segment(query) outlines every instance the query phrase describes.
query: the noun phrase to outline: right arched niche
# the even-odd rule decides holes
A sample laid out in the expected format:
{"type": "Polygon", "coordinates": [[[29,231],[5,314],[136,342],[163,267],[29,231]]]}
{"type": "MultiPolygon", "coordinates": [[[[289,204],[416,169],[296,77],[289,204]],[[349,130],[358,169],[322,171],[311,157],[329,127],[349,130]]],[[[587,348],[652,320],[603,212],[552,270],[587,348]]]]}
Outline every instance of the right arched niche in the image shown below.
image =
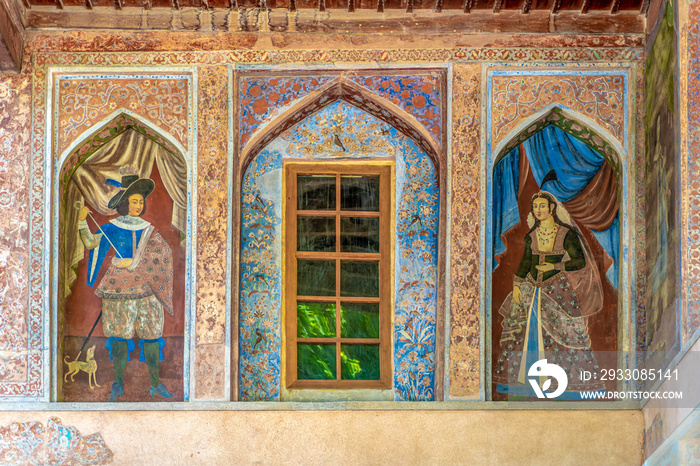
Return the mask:
{"type": "Polygon", "coordinates": [[[600,382],[601,369],[616,368],[618,344],[618,287],[620,264],[620,156],[607,142],[584,125],[564,115],[556,107],[547,116],[518,135],[500,150],[493,166],[491,219],[492,233],[488,239],[492,267],[485,272],[491,275],[492,400],[512,400],[534,398],[537,394],[530,380],[539,381],[543,391],[554,392],[558,382],[545,389],[546,377],[528,377],[529,370],[536,361],[544,359],[563,368],[569,377],[566,392],[557,399],[581,399],[580,391],[614,390],[615,382],[600,382]],[[593,376],[587,381],[581,381],[581,371],[589,371],[593,376]],[[544,213],[536,211],[538,203],[546,206],[544,213]]]}

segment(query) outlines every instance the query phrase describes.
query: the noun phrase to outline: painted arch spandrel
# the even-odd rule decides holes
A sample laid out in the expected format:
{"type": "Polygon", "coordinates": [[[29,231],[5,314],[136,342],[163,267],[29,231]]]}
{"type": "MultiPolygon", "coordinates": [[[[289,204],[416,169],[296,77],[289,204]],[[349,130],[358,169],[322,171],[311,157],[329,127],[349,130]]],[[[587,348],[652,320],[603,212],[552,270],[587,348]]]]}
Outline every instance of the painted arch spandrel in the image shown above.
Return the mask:
{"type": "Polygon", "coordinates": [[[98,402],[139,401],[182,401],[184,397],[183,375],[187,209],[187,167],[182,156],[160,137],[137,122],[117,118],[104,129],[75,149],[64,165],[60,180],[59,297],[58,373],[59,397],[62,401],[98,402]]]}
{"type": "Polygon", "coordinates": [[[493,197],[492,275],[493,357],[493,400],[535,399],[537,394],[528,382],[529,368],[542,358],[563,368],[568,377],[568,387],[558,398],[579,400],[581,391],[603,391],[615,388],[596,379],[582,382],[579,372],[601,373],[601,369],[615,367],[614,353],[617,349],[617,295],[620,249],[619,240],[618,183],[615,171],[602,155],[559,127],[550,124],[503,156],[494,167],[493,197]]]}

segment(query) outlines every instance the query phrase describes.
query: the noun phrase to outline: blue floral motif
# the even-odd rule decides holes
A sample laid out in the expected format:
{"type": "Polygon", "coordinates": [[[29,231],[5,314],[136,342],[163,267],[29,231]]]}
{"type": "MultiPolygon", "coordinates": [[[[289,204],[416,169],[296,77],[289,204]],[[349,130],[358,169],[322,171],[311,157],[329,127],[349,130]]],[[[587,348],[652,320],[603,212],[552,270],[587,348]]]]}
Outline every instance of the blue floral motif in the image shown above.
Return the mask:
{"type": "Polygon", "coordinates": [[[242,214],[240,324],[240,393],[243,400],[279,400],[281,347],[281,275],[282,159],[316,159],[393,157],[396,162],[396,231],[394,335],[394,396],[396,400],[434,400],[435,370],[434,362],[437,303],[437,248],[439,195],[436,170],[430,158],[414,142],[389,125],[347,103],[339,101],[314,114],[279,136],[264,148],[249,165],[243,180],[241,210],[242,214]]]}

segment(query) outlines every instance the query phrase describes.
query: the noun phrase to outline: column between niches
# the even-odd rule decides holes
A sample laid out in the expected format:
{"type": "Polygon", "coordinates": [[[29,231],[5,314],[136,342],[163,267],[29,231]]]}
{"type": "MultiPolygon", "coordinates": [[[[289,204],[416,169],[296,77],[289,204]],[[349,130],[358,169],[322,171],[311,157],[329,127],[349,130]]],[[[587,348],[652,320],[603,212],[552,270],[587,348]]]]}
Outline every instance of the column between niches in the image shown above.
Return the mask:
{"type": "Polygon", "coordinates": [[[194,327],[194,355],[192,371],[194,382],[193,400],[228,400],[229,382],[227,368],[227,319],[227,251],[231,246],[228,240],[228,165],[229,115],[228,68],[224,66],[202,66],[197,69],[197,176],[195,188],[197,192],[196,286],[196,309],[194,327]]]}
{"type": "Polygon", "coordinates": [[[452,126],[450,163],[447,168],[451,173],[449,200],[450,243],[447,255],[449,262],[447,266],[450,274],[448,338],[445,344],[446,364],[445,399],[479,399],[484,363],[480,349],[481,337],[480,298],[480,227],[481,205],[480,124],[481,64],[454,64],[452,84],[452,126]]]}

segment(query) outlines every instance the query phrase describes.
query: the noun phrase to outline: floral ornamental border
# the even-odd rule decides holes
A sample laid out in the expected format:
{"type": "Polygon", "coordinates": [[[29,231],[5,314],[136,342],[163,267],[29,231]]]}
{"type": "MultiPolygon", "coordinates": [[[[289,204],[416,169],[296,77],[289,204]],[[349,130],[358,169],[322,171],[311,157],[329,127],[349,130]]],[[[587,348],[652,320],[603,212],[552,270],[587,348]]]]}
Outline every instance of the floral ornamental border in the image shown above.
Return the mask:
{"type": "Polygon", "coordinates": [[[372,63],[409,62],[474,62],[531,64],[568,62],[572,63],[591,62],[636,62],[645,60],[645,49],[638,47],[607,47],[574,49],[569,47],[560,47],[548,49],[529,47],[493,48],[458,47],[454,48],[407,50],[334,50],[322,51],[290,50],[280,51],[249,50],[181,52],[35,52],[33,67],[43,67],[55,65],[72,66],[131,66],[210,65],[243,65],[301,63],[306,64],[327,64],[359,62],[372,63]]]}

